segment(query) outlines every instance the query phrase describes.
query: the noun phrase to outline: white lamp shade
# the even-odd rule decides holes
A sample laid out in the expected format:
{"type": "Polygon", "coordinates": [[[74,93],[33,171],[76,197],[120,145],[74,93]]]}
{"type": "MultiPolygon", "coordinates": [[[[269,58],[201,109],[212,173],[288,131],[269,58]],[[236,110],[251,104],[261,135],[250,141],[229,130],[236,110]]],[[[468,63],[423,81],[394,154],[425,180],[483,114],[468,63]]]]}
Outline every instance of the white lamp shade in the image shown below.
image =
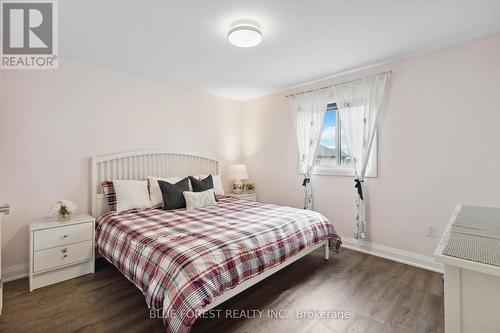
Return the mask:
{"type": "Polygon", "coordinates": [[[234,164],[236,165],[232,165],[229,167],[228,178],[231,179],[248,179],[248,174],[247,170],[246,165],[242,164],[234,164]]]}

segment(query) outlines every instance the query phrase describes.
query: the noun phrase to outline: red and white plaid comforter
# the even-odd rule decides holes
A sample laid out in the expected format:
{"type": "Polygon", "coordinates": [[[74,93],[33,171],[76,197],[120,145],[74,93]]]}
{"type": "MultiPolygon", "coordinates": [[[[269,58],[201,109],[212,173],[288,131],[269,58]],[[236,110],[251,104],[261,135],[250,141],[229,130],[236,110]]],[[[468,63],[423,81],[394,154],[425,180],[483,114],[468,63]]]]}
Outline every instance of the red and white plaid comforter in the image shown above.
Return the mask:
{"type": "Polygon", "coordinates": [[[152,209],[131,210],[119,213],[110,212],[97,219],[96,241],[99,252],[122,272],[124,276],[137,286],[145,296],[148,306],[152,309],[162,309],[164,323],[168,332],[188,332],[196,319],[192,313],[199,313],[218,296],[248,279],[284,261],[307,247],[330,238],[330,247],[338,252],[341,242],[332,224],[322,215],[316,212],[225,197],[219,197],[218,205],[189,211],[183,209],[171,211],[152,209]]]}

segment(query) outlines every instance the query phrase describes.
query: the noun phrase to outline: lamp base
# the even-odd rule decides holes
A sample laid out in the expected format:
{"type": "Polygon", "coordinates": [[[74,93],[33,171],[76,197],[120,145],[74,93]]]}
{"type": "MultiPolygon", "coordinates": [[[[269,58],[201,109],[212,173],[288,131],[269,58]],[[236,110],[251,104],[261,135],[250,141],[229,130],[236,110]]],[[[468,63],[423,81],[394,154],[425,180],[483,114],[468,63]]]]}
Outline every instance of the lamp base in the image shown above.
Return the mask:
{"type": "Polygon", "coordinates": [[[243,183],[239,182],[234,182],[232,186],[232,190],[234,194],[239,194],[243,193],[244,185],[243,183]]]}

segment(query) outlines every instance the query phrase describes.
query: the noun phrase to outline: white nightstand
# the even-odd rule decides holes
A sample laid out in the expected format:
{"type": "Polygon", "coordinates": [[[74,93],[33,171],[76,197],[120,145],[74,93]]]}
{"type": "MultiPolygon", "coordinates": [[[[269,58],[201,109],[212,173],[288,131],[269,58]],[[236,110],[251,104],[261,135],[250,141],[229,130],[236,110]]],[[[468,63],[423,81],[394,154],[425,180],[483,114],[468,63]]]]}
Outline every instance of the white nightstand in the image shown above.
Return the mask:
{"type": "Polygon", "coordinates": [[[30,264],[29,275],[30,291],[41,287],[59,282],[89,273],[94,273],[94,230],[95,220],[91,215],[84,214],[74,216],[71,220],[62,222],[54,218],[48,218],[36,221],[35,223],[30,224],[30,264]]]}
{"type": "Polygon", "coordinates": [[[232,197],[244,200],[253,201],[257,201],[257,194],[255,193],[251,194],[249,193],[235,194],[233,193],[228,195],[231,197],[232,197]]]}

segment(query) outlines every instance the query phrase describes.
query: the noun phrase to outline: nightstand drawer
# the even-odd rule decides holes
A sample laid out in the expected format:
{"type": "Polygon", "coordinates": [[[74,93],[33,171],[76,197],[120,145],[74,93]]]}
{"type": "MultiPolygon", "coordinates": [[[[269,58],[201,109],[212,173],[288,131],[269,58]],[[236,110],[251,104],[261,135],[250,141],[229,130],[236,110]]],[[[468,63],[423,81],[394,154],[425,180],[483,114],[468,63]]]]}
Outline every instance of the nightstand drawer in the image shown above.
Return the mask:
{"type": "Polygon", "coordinates": [[[34,251],[80,242],[92,239],[93,231],[93,223],[81,223],[67,226],[62,225],[58,227],[34,231],[34,235],[33,243],[34,251]]]}
{"type": "Polygon", "coordinates": [[[93,251],[92,240],[82,242],[68,245],[39,251],[35,251],[33,259],[33,269],[35,273],[38,272],[82,261],[87,259],[91,259],[93,255],[93,251]]]}

